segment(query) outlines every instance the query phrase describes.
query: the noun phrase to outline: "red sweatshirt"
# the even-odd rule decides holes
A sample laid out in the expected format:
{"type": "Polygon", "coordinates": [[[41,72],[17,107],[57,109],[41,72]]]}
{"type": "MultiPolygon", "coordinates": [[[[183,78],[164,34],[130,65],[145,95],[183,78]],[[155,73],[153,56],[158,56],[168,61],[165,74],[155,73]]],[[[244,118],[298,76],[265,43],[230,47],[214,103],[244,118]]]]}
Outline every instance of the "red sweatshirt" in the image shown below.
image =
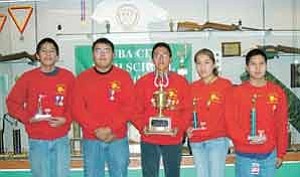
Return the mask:
{"type": "Polygon", "coordinates": [[[7,105],[8,113],[13,117],[17,119],[23,123],[30,138],[36,139],[40,139],[49,140],[61,137],[67,135],[68,131],[70,127],[71,120],[70,109],[70,96],[71,90],[73,86],[74,78],[73,74],[69,71],[65,69],[57,67],[57,73],[51,75],[47,75],[40,70],[40,68],[37,68],[30,71],[26,72],[19,78],[7,97],[7,105]],[[47,121],[43,121],[34,123],[29,123],[29,120],[37,113],[38,107],[37,108],[39,95],[43,95],[42,102],[42,109],[51,109],[51,116],[61,116],[66,118],[66,123],[59,127],[54,128],[50,126],[47,121]]]}
{"type": "MultiPolygon", "coordinates": [[[[224,103],[225,101],[225,97],[227,90],[231,88],[231,82],[226,79],[218,77],[214,82],[210,84],[206,84],[201,80],[195,81],[191,86],[192,99],[197,99],[196,109],[198,116],[198,121],[205,122],[206,124],[206,129],[202,130],[198,129],[193,131],[193,135],[190,139],[191,142],[198,142],[220,137],[225,137],[226,135],[225,117],[224,115],[225,111],[225,107],[224,103]]],[[[189,124],[192,125],[192,122],[189,124]]]]}
{"type": "Polygon", "coordinates": [[[268,153],[272,151],[276,148],[277,152],[277,156],[281,158],[285,155],[287,146],[287,123],[288,117],[286,96],[283,90],[277,85],[268,81],[266,85],[261,87],[255,87],[248,82],[242,84],[233,89],[231,96],[232,98],[228,100],[228,108],[226,111],[226,121],[228,128],[228,132],[234,143],[236,151],[243,153],[268,153]],[[261,145],[249,144],[248,136],[250,133],[251,123],[250,114],[252,106],[252,98],[256,93],[256,124],[257,130],[264,130],[267,139],[265,143],[261,145]]]}
{"type": "Polygon", "coordinates": [[[134,89],[133,82],[129,74],[125,71],[115,66],[106,73],[100,73],[94,68],[90,68],[80,74],[75,83],[72,112],[76,121],[80,124],[83,129],[83,137],[87,139],[95,139],[94,130],[101,127],[110,127],[116,138],[124,138],[127,134],[127,123],[133,114],[134,108],[134,98],[133,91],[134,89]]]}
{"type": "Polygon", "coordinates": [[[153,72],[144,76],[137,81],[135,88],[137,111],[137,115],[133,123],[137,127],[141,134],[141,138],[143,142],[154,143],[152,144],[171,145],[178,144],[182,142],[183,135],[187,128],[189,123],[190,115],[190,95],[189,90],[188,83],[185,78],[173,72],[169,72],[169,85],[164,89],[170,97],[167,98],[174,103],[173,108],[164,110],[163,113],[166,116],[171,118],[171,122],[172,128],[178,128],[178,132],[176,136],[162,135],[145,135],[143,132],[144,127],[149,124],[149,117],[158,115],[156,108],[152,104],[151,100],[154,92],[158,90],[154,84],[155,75],[153,72]]]}

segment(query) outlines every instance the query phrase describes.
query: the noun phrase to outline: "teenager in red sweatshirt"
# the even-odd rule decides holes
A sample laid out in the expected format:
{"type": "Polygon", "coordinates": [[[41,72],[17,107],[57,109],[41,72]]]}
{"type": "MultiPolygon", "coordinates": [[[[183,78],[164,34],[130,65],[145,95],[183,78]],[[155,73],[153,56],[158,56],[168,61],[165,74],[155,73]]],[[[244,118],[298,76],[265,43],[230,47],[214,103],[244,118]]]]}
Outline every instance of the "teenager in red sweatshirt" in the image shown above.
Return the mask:
{"type": "Polygon", "coordinates": [[[71,121],[70,110],[70,94],[73,86],[74,78],[73,74],[68,70],[55,66],[55,64],[58,60],[59,56],[59,49],[57,44],[52,38],[44,38],[38,43],[36,51],[36,56],[40,63],[40,67],[26,72],[19,78],[7,97],[7,107],[9,115],[17,119],[24,124],[29,137],[29,158],[33,177],[46,177],[50,176],[65,177],[69,175],[69,164],[70,158],[68,133],[71,121]]]}
{"type": "Polygon", "coordinates": [[[225,162],[229,144],[227,137],[226,131],[224,111],[225,105],[225,98],[227,90],[231,88],[231,82],[224,78],[218,76],[218,72],[215,63],[214,53],[210,50],[205,48],[198,51],[195,55],[194,60],[197,72],[200,78],[200,79],[191,84],[191,91],[194,109],[193,116],[194,121],[190,123],[191,127],[188,129],[187,133],[189,137],[191,147],[196,167],[198,177],[225,177],[225,162]]]}
{"type": "Polygon", "coordinates": [[[173,72],[168,71],[171,60],[171,49],[167,43],[159,42],[154,45],[152,52],[152,57],[155,67],[155,71],[147,74],[138,80],[135,87],[137,110],[137,116],[133,122],[141,134],[141,153],[143,177],[159,177],[159,172],[160,156],[162,156],[166,177],[179,177],[181,154],[181,144],[185,130],[188,126],[188,121],[190,117],[189,106],[190,101],[188,83],[185,78],[173,72]],[[163,109],[162,114],[170,120],[171,131],[169,133],[151,133],[151,128],[149,125],[150,117],[158,117],[159,111],[156,94],[158,93],[160,85],[161,84],[165,97],[165,106],[163,109]]]}
{"type": "Polygon", "coordinates": [[[129,148],[127,136],[127,123],[133,114],[134,106],[134,88],[132,80],[129,73],[113,65],[114,49],[114,44],[109,40],[105,38],[98,38],[93,44],[92,48],[93,54],[93,58],[95,66],[88,69],[79,75],[75,83],[72,112],[77,122],[81,125],[83,132],[83,146],[84,168],[84,173],[85,177],[100,177],[105,176],[105,163],[107,162],[109,172],[111,177],[127,177],[127,169],[129,161],[129,148]]]}
{"type": "Polygon", "coordinates": [[[250,77],[249,81],[245,82],[233,89],[231,99],[228,99],[228,109],[226,117],[228,126],[228,132],[234,143],[236,154],[236,177],[250,177],[255,176],[266,177],[275,176],[275,169],[281,166],[287,147],[287,122],[288,118],[287,109],[287,101],[285,93],[281,87],[265,79],[265,76],[267,68],[267,58],[264,52],[258,49],[252,49],[246,56],[246,69],[250,77]]]}

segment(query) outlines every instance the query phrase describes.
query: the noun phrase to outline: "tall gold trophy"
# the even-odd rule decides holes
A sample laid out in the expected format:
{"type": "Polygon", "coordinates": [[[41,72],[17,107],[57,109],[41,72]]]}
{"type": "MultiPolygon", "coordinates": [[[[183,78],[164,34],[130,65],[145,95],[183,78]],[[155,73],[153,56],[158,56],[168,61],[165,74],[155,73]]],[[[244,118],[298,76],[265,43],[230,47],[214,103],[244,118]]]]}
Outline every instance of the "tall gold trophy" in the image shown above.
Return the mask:
{"type": "Polygon", "coordinates": [[[170,135],[174,134],[174,130],[172,128],[172,123],[171,118],[164,115],[163,112],[166,108],[168,108],[170,104],[168,103],[166,90],[165,92],[164,88],[168,87],[169,81],[167,73],[156,73],[156,75],[154,81],[154,85],[159,89],[153,93],[153,97],[151,101],[153,105],[156,109],[157,111],[157,115],[153,116],[150,117],[149,122],[148,128],[146,132],[146,134],[153,134],[170,135]]]}

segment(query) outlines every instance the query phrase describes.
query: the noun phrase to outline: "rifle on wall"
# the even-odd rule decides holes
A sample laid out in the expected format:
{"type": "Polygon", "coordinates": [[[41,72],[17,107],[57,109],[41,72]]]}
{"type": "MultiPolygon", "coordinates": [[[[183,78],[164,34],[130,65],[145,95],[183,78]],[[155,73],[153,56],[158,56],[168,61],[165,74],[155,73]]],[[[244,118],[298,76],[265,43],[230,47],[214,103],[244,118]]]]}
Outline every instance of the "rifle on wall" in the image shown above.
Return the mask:
{"type": "Polygon", "coordinates": [[[11,61],[18,60],[26,58],[30,59],[32,63],[36,62],[37,60],[36,56],[34,54],[32,55],[24,51],[22,52],[17,53],[6,55],[1,55],[0,53],[0,62],[11,61]]]}
{"type": "MultiPolygon", "coordinates": [[[[255,28],[242,26],[242,22],[243,21],[239,20],[238,24],[227,24],[212,22],[206,22],[202,25],[198,24],[194,22],[187,21],[183,22],[178,22],[177,25],[177,31],[202,31],[206,29],[211,29],[221,31],[240,31],[244,30],[261,31],[265,31],[265,29],[255,28]]],[[[271,30],[273,29],[269,29],[267,30],[271,30]]]]}
{"type": "Polygon", "coordinates": [[[279,52],[293,54],[300,54],[300,48],[286,46],[280,45],[274,46],[276,45],[258,45],[257,48],[263,50],[266,54],[268,59],[272,59],[276,56],[277,58],[279,54],[279,52]]]}

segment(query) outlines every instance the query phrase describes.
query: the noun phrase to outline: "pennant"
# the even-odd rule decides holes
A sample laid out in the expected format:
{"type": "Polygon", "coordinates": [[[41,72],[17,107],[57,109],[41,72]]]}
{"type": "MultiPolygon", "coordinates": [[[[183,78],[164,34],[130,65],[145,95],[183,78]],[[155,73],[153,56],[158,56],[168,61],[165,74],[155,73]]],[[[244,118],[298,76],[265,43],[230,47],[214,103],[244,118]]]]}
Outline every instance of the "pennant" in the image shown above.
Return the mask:
{"type": "Polygon", "coordinates": [[[86,4],[85,0],[81,0],[81,22],[85,22],[86,18],[86,4]]]}
{"type": "Polygon", "coordinates": [[[13,6],[8,8],[9,15],[11,16],[15,24],[20,32],[21,33],[23,33],[26,27],[31,16],[33,10],[32,6],[21,5],[19,6],[13,6]],[[14,12],[18,11],[16,10],[25,10],[26,12],[26,14],[23,20],[24,21],[18,21],[18,20],[14,12]]]}
{"type": "Polygon", "coordinates": [[[0,14],[0,32],[1,32],[3,28],[6,21],[7,17],[6,15],[0,14]]]}

